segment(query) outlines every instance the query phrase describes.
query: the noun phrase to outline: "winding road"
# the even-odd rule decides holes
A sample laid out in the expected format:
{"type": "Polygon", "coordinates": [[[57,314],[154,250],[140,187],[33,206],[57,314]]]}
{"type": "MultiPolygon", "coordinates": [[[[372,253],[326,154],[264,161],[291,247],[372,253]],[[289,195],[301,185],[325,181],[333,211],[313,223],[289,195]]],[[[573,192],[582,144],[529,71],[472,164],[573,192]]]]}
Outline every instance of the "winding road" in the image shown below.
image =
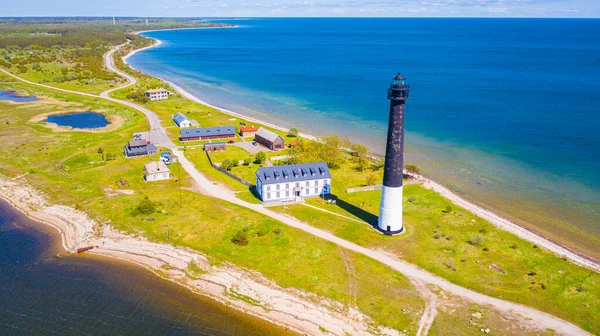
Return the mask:
{"type": "MultiPolygon", "coordinates": [[[[302,230],[322,239],[329,241],[351,251],[365,255],[399,272],[414,282],[427,285],[434,285],[451,294],[483,306],[490,306],[503,314],[511,314],[515,313],[536,322],[543,328],[549,328],[559,334],[570,335],[591,335],[574,324],[554,316],[523,305],[485,295],[457,285],[387,253],[367,248],[340,238],[326,231],[313,227],[308,224],[297,219],[270,210],[259,204],[252,204],[239,199],[234,193],[210,181],[202,174],[193,165],[170,139],[162,126],[158,117],[155,113],[144,107],[131,102],[109,97],[110,92],[132,86],[138,81],[134,77],[116,68],[113,58],[114,52],[124,45],[120,45],[112,49],[103,56],[108,69],[125,78],[129,81],[126,85],[108,90],[97,95],[68,90],[28,81],[14,75],[0,68],[0,70],[10,76],[26,83],[55,90],[97,98],[101,98],[130,107],[144,114],[149,122],[150,130],[150,140],[159,145],[170,149],[178,158],[181,166],[207,195],[218,198],[261,213],[289,226],[302,230]]],[[[436,313],[430,311],[431,318],[424,319],[427,326],[420,326],[420,330],[426,332],[436,313]]]]}

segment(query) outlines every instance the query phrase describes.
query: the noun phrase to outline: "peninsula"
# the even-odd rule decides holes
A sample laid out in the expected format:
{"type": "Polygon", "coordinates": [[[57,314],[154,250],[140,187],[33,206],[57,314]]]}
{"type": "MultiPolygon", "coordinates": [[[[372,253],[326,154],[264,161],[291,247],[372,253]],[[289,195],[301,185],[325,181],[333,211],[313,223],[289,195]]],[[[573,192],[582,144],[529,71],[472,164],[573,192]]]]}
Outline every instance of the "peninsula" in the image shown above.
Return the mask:
{"type": "MultiPolygon", "coordinates": [[[[20,34],[26,28],[2,28],[11,40],[0,45],[3,60],[0,66],[0,90],[11,90],[20,95],[36,97],[36,101],[22,102],[0,101],[2,156],[12,159],[0,163],[0,195],[30,217],[58,228],[68,253],[87,252],[136,262],[161,276],[238,309],[305,334],[371,334],[404,335],[489,333],[582,335],[600,333],[595,317],[600,309],[599,264],[458,197],[444,187],[420,175],[417,167],[408,165],[403,190],[403,234],[389,237],[376,230],[381,193],[377,186],[383,179],[383,163],[365,147],[334,135],[314,137],[203,103],[174,84],[144,74],[128,66],[125,59],[133,52],[157,45],[156,41],[132,33],[148,28],[142,20],[129,23],[116,32],[94,22],[81,25],[64,24],[71,34],[42,35],[54,26],[31,21],[22,25],[40,32],[38,39],[20,34]],[[254,191],[257,169],[273,165],[297,165],[323,161],[331,175],[330,190],[317,192],[323,197],[304,198],[299,202],[271,204],[254,191]],[[121,121],[118,127],[94,131],[56,132],[36,116],[84,110],[101,111],[108,119],[121,121]],[[180,123],[188,119],[191,127],[219,129],[218,139],[182,140],[180,123]],[[170,178],[151,181],[143,179],[143,168],[149,161],[165,163],[170,178]],[[127,158],[123,147],[139,140],[158,149],[127,158]],[[248,140],[239,128],[253,125],[248,140]],[[77,41],[61,43],[61,37],[78,36],[77,41]],[[282,139],[286,148],[268,147],[282,139]],[[88,29],[94,29],[94,40],[86,40],[88,29]],[[221,128],[234,127],[233,136],[221,128]],[[187,118],[173,120],[178,113],[187,118]]],[[[155,19],[152,29],[214,27],[193,21],[175,22],[155,19]]]]}

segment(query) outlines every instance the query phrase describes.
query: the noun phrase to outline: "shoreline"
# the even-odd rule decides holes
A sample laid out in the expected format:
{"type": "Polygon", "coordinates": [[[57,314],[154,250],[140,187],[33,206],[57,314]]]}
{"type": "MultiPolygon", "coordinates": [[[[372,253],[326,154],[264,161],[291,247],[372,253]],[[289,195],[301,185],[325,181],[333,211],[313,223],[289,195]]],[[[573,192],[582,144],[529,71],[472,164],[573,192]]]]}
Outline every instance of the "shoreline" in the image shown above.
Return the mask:
{"type": "MultiPolygon", "coordinates": [[[[521,238],[531,242],[562,257],[568,258],[571,262],[595,271],[600,273],[600,262],[592,257],[576,251],[560,243],[549,239],[531,229],[504,218],[494,212],[470,201],[454,193],[440,183],[419,175],[418,177],[425,180],[425,186],[435,191],[455,204],[462,207],[476,215],[481,217],[500,229],[507,231],[521,238]]],[[[287,132],[288,129],[277,125],[224,108],[210,104],[193,95],[174,83],[159,77],[151,76],[160,79],[169,85],[178,93],[184,97],[193,101],[234,117],[240,118],[282,131],[287,132]]],[[[143,36],[156,41],[153,45],[132,51],[122,58],[123,62],[133,70],[143,72],[135,68],[126,61],[129,57],[138,52],[162,44],[159,39],[143,36]]],[[[304,133],[299,133],[299,136],[312,140],[317,140],[317,137],[304,133]]],[[[201,28],[186,28],[189,29],[203,29],[201,28]]],[[[150,32],[153,30],[143,31],[144,32],[150,32]]],[[[143,32],[136,32],[137,35],[143,32]]]]}
{"type": "Polygon", "coordinates": [[[373,335],[396,335],[396,331],[382,326],[374,328],[374,323],[369,317],[354,309],[345,310],[342,304],[320,296],[292,288],[282,288],[258,272],[242,268],[226,262],[219,266],[213,266],[206,255],[183,247],[177,247],[167,244],[151,242],[144,238],[136,237],[116,231],[110,226],[95,222],[86,214],[71,207],[49,204],[43,195],[27,183],[19,180],[21,176],[11,179],[0,175],[0,198],[6,201],[11,207],[37,222],[55,229],[59,233],[62,247],[69,254],[76,254],[77,248],[95,246],[87,252],[100,256],[134,263],[164,279],[183,286],[195,294],[202,295],[218,302],[230,308],[302,334],[323,334],[321,327],[336,335],[350,334],[373,335]],[[191,262],[201,269],[201,274],[191,276],[187,269],[191,262]]]}

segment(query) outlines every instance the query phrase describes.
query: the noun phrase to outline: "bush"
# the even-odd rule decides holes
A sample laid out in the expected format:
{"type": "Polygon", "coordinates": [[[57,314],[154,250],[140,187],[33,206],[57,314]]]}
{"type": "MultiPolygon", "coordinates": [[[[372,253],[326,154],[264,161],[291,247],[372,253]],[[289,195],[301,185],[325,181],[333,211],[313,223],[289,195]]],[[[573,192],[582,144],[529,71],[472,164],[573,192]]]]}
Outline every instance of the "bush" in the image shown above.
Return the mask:
{"type": "Polygon", "coordinates": [[[483,238],[479,235],[474,235],[469,238],[468,243],[474,246],[480,246],[483,242],[483,238]]]}
{"type": "Polygon", "coordinates": [[[411,202],[411,203],[416,201],[416,197],[409,197],[408,201],[411,202]]]}
{"type": "Polygon", "coordinates": [[[221,163],[220,168],[227,171],[231,170],[232,166],[230,160],[225,160],[221,163]]]}
{"type": "Polygon", "coordinates": [[[262,164],[267,158],[266,154],[264,152],[260,151],[261,152],[256,153],[254,162],[258,164],[262,164]]]}
{"type": "Polygon", "coordinates": [[[140,214],[145,215],[149,215],[155,212],[156,210],[156,203],[150,200],[146,197],[134,208],[132,212],[132,216],[136,216],[140,214]]]}
{"type": "Polygon", "coordinates": [[[275,228],[274,230],[273,228],[273,233],[278,235],[282,233],[282,230],[279,228],[275,228]]]}
{"type": "Polygon", "coordinates": [[[377,180],[377,176],[374,174],[371,173],[366,176],[366,185],[369,186],[375,185],[375,184],[377,180]]]}
{"type": "Polygon", "coordinates": [[[297,137],[299,132],[297,128],[293,127],[294,128],[290,128],[287,135],[289,137],[297,137]]]}
{"type": "Polygon", "coordinates": [[[442,209],[442,212],[446,213],[450,213],[452,212],[452,208],[449,204],[443,211],[442,209]]]}
{"type": "Polygon", "coordinates": [[[233,243],[237,245],[244,246],[248,245],[249,241],[248,240],[247,235],[245,231],[238,231],[233,237],[231,240],[232,242],[233,243]]]}
{"type": "Polygon", "coordinates": [[[250,158],[246,158],[245,160],[244,158],[243,165],[248,166],[250,165],[251,161],[251,159],[250,158]]]}
{"type": "Polygon", "coordinates": [[[418,175],[420,174],[420,170],[417,166],[413,165],[405,165],[405,170],[406,168],[407,172],[413,174],[418,175]]]}

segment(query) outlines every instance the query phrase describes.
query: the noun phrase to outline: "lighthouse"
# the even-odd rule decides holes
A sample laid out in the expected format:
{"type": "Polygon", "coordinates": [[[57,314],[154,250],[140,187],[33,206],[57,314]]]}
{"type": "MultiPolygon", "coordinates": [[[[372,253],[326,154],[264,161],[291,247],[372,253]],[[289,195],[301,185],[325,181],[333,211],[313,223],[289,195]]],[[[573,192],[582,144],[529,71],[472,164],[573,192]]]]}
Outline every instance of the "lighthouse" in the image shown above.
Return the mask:
{"type": "Polygon", "coordinates": [[[402,211],[403,183],[403,163],[404,141],[404,124],[405,102],[408,98],[409,94],[410,86],[405,84],[405,79],[399,72],[394,78],[388,90],[388,98],[390,101],[389,120],[387,137],[383,184],[380,211],[378,221],[378,227],[384,234],[391,235],[403,232],[402,211]]]}

